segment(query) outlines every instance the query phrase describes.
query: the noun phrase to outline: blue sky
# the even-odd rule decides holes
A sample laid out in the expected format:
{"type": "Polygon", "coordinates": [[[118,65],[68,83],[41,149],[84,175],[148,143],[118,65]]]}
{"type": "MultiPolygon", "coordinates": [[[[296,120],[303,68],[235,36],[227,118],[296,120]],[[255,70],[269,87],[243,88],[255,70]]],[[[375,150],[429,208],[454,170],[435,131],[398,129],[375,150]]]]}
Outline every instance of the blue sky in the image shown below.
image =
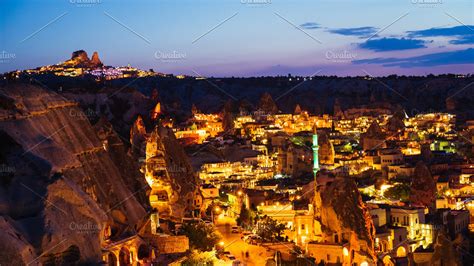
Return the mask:
{"type": "Polygon", "coordinates": [[[216,76],[250,76],[292,74],[311,75],[317,72],[321,75],[366,75],[410,74],[421,75],[432,73],[472,73],[474,68],[474,3],[469,0],[446,1],[434,0],[344,0],[307,1],[289,0],[157,0],[153,1],[99,0],[2,0],[0,11],[0,53],[0,72],[52,64],[68,59],[74,50],[85,49],[90,55],[97,50],[103,62],[108,65],[131,65],[166,73],[216,76]]]}

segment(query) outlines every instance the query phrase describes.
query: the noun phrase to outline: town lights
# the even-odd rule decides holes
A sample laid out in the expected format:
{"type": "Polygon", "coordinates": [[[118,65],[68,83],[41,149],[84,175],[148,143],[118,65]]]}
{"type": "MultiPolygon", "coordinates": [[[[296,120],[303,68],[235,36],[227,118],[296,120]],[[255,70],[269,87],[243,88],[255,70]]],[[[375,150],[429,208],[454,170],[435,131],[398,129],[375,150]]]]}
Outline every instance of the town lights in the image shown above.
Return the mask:
{"type": "Polygon", "coordinates": [[[345,246],[343,249],[343,255],[345,256],[349,256],[349,252],[347,248],[345,246]]]}

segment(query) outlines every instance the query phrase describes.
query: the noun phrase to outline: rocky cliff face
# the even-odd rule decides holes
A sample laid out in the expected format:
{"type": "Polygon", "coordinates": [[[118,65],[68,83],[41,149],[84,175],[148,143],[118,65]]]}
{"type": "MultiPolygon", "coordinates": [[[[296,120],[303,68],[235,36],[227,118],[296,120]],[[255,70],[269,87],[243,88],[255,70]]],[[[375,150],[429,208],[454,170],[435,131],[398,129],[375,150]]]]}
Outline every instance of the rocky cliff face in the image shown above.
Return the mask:
{"type": "Polygon", "coordinates": [[[175,137],[172,130],[161,126],[157,126],[150,135],[147,140],[146,153],[146,172],[147,180],[151,180],[153,184],[151,193],[158,197],[154,205],[153,201],[151,205],[159,210],[160,216],[180,218],[190,215],[190,212],[194,210],[194,196],[197,189],[197,178],[193,173],[192,167],[185,152],[175,137]]]}
{"type": "Polygon", "coordinates": [[[375,261],[374,244],[375,229],[371,217],[362,200],[355,183],[351,180],[341,178],[337,178],[331,183],[319,190],[319,193],[315,193],[316,218],[320,223],[324,241],[335,242],[335,234],[339,242],[347,241],[350,245],[350,249],[355,251],[359,254],[375,261]]]}
{"type": "Polygon", "coordinates": [[[135,192],[135,196],[142,206],[148,206],[149,202],[146,196],[149,189],[143,175],[140,171],[140,162],[131,158],[135,158],[127,151],[129,150],[128,145],[125,145],[124,141],[115,131],[112,124],[106,119],[102,117],[93,127],[97,133],[97,135],[114,164],[120,167],[120,171],[128,188],[135,192]]]}
{"type": "Polygon", "coordinates": [[[79,247],[80,261],[97,263],[101,258],[101,246],[105,225],[111,225],[113,238],[132,232],[135,225],[145,214],[144,207],[136,197],[141,191],[132,191],[126,177],[128,167],[116,163],[127,156],[120,148],[120,142],[103,124],[94,129],[85,115],[76,103],[52,92],[46,91],[38,87],[21,84],[16,84],[2,88],[2,100],[13,104],[0,106],[0,132],[1,136],[0,163],[12,170],[2,173],[0,199],[0,214],[3,220],[1,224],[0,239],[9,240],[14,230],[17,239],[14,246],[14,253],[22,258],[24,263],[40,264],[48,254],[55,254],[74,246],[79,247]],[[31,256],[35,257],[42,254],[41,258],[31,261],[31,256]],[[99,128],[101,135],[96,134],[99,128]]]}
{"type": "Polygon", "coordinates": [[[150,98],[145,96],[137,91],[133,89],[124,86],[117,88],[104,88],[97,91],[86,91],[79,89],[73,89],[69,90],[63,94],[66,98],[73,100],[78,103],[80,107],[84,110],[84,117],[94,123],[96,123],[100,117],[105,117],[113,126],[115,131],[122,140],[128,145],[130,131],[138,115],[143,118],[141,121],[142,126],[150,122],[148,118],[150,113],[155,104],[150,98]]]}

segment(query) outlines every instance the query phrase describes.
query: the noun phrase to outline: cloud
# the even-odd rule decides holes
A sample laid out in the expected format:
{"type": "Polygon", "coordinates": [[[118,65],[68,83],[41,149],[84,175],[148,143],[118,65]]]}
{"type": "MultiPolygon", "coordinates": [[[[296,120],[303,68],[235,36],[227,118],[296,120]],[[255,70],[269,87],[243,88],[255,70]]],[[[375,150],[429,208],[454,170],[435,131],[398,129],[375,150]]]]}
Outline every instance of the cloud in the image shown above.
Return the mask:
{"type": "Polygon", "coordinates": [[[474,48],[469,48],[469,49],[446,52],[435,53],[412,57],[404,58],[375,58],[369,59],[357,60],[351,61],[355,64],[378,64],[387,67],[399,67],[403,68],[424,67],[429,67],[445,65],[462,64],[474,64],[474,48]]]}
{"type": "Polygon", "coordinates": [[[449,42],[452,44],[474,44],[474,33],[473,35],[469,35],[460,37],[458,39],[452,40],[449,42]]]}
{"type": "Polygon", "coordinates": [[[423,30],[413,31],[408,31],[409,36],[414,37],[424,37],[445,36],[452,36],[473,35],[474,33],[474,26],[462,25],[463,26],[458,26],[447,28],[432,28],[423,30]]]}
{"type": "Polygon", "coordinates": [[[426,41],[417,39],[412,39],[400,38],[402,39],[394,38],[382,38],[380,39],[370,39],[363,43],[359,44],[360,48],[371,50],[378,52],[389,51],[404,50],[421,48],[425,48],[426,41]]]}
{"type": "Polygon", "coordinates": [[[376,33],[378,29],[374,27],[367,26],[365,27],[347,28],[329,29],[328,31],[332,33],[348,36],[352,36],[369,37],[376,33]]]}
{"type": "Polygon", "coordinates": [[[446,28],[432,28],[423,30],[413,31],[408,31],[409,36],[414,37],[455,37],[456,39],[450,41],[451,44],[474,44],[474,25],[462,25],[458,26],[446,28]]]}
{"type": "Polygon", "coordinates": [[[304,29],[316,29],[321,28],[321,27],[318,23],[312,22],[307,22],[300,25],[300,27],[304,29]]]}

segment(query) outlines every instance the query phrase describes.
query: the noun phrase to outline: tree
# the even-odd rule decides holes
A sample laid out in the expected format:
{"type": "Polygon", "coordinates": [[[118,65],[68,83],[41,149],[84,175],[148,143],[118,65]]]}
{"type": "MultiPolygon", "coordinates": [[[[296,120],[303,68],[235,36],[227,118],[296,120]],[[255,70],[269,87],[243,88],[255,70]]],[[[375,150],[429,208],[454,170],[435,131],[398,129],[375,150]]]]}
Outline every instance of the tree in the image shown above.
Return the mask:
{"type": "Polygon", "coordinates": [[[186,235],[189,239],[190,244],[192,248],[197,249],[203,251],[211,251],[219,241],[221,237],[216,233],[212,227],[207,225],[204,222],[201,221],[197,222],[192,222],[184,224],[180,229],[180,233],[186,235]]]}
{"type": "Polygon", "coordinates": [[[394,186],[387,189],[384,193],[384,197],[393,200],[408,201],[410,197],[410,191],[411,189],[409,185],[405,184],[398,184],[394,186]]]}
{"type": "Polygon", "coordinates": [[[242,204],[240,214],[236,221],[238,225],[244,228],[248,228],[252,226],[254,223],[255,218],[255,214],[250,210],[246,208],[245,204],[242,204]]]}
{"type": "Polygon", "coordinates": [[[216,257],[215,251],[204,252],[200,252],[195,250],[193,250],[188,256],[186,260],[182,262],[182,265],[186,266],[199,265],[205,266],[210,265],[216,265],[217,262],[219,262],[216,257]]]}
{"type": "Polygon", "coordinates": [[[258,221],[257,226],[256,234],[260,236],[264,241],[272,242],[275,241],[279,241],[283,240],[282,234],[285,228],[285,225],[279,223],[273,219],[267,216],[265,216],[260,220],[258,221]]]}

